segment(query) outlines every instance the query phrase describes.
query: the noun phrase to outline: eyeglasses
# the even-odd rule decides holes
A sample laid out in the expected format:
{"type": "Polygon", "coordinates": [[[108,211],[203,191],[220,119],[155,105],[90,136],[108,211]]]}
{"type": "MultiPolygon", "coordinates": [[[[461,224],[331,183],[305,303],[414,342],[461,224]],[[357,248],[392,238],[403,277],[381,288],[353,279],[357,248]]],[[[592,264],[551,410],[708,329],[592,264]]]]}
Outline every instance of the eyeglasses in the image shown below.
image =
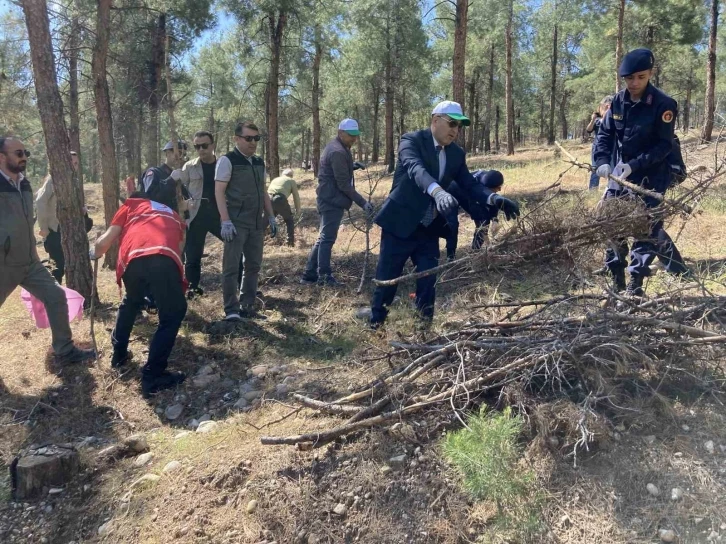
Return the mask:
{"type": "Polygon", "coordinates": [[[198,150],[202,149],[206,150],[211,144],[205,143],[201,144],[193,144],[194,149],[198,151],[198,150]]]}
{"type": "Polygon", "coordinates": [[[453,120],[446,116],[439,116],[439,119],[440,118],[447,122],[447,123],[450,128],[454,128],[455,127],[459,128],[462,126],[460,121],[453,120]]]}
{"type": "Polygon", "coordinates": [[[253,141],[258,142],[262,139],[260,135],[250,136],[234,135],[237,137],[246,140],[247,142],[251,142],[253,141]]]}
{"type": "MultiPolygon", "coordinates": [[[[19,158],[27,157],[25,158],[31,157],[31,153],[27,150],[15,150],[12,154],[19,158]]],[[[3,154],[8,155],[10,154],[8,153],[2,152],[3,154]]]]}

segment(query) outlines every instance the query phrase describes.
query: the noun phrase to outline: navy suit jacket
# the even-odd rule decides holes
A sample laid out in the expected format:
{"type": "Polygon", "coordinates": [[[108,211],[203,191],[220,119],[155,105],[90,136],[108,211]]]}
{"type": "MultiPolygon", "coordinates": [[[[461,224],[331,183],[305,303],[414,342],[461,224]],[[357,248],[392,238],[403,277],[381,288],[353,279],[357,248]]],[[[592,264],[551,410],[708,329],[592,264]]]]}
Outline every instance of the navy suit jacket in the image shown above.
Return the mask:
{"type": "Polygon", "coordinates": [[[439,181],[439,161],[432,134],[429,129],[403,134],[399,147],[397,164],[390,193],[376,217],[375,222],[385,230],[400,238],[407,238],[417,229],[433,199],[426,191],[430,184],[436,182],[446,191],[454,181],[468,197],[480,202],[486,202],[491,191],[475,180],[469,171],[465,161],[465,151],[454,142],[445,148],[446,158],[446,166],[443,178],[439,181]]]}

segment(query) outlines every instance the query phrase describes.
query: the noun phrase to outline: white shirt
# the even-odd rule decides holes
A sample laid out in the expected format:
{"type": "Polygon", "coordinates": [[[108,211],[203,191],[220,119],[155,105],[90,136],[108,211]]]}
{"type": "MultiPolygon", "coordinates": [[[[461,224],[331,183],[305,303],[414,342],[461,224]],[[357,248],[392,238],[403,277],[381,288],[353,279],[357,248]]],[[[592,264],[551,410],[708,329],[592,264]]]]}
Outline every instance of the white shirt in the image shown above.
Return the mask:
{"type": "MultiPolygon", "coordinates": [[[[438,182],[443,178],[446,166],[446,155],[444,146],[443,146],[437,142],[436,138],[432,135],[434,143],[435,148],[441,146],[441,149],[439,151],[439,167],[438,182]]],[[[430,184],[427,190],[428,194],[432,195],[434,190],[441,187],[438,183],[434,182],[435,183],[430,184]]]]}
{"type": "MultiPolygon", "coordinates": [[[[223,155],[217,159],[215,171],[215,181],[225,182],[225,183],[230,181],[232,173],[232,166],[231,162],[227,156],[223,155]]],[[[238,152],[252,164],[252,158],[245,155],[237,148],[236,148],[238,152]]]]}
{"type": "Polygon", "coordinates": [[[17,182],[13,180],[7,175],[4,171],[0,170],[0,174],[12,185],[19,191],[20,191],[20,186],[21,182],[25,179],[23,173],[19,173],[17,182]]]}

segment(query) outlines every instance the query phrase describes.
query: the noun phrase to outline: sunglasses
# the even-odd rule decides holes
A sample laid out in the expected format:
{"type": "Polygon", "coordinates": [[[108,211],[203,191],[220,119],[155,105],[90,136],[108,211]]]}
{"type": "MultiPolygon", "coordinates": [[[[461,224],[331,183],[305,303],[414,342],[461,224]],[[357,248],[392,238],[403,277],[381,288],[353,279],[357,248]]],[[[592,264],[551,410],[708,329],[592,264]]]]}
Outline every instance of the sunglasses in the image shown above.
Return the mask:
{"type": "Polygon", "coordinates": [[[247,136],[235,135],[237,137],[246,140],[247,142],[251,142],[253,141],[258,142],[262,139],[260,135],[251,136],[247,136]]]}
{"type": "Polygon", "coordinates": [[[194,149],[198,151],[198,150],[202,149],[206,150],[211,144],[205,143],[201,144],[195,144],[193,145],[194,149]]]}
{"type": "MultiPolygon", "coordinates": [[[[12,153],[12,154],[19,158],[27,157],[25,158],[31,157],[31,153],[27,150],[17,150],[12,153]]],[[[8,153],[3,152],[3,154],[7,155],[11,155],[8,153]]]]}
{"type": "Polygon", "coordinates": [[[462,126],[460,121],[453,120],[445,116],[441,116],[438,118],[440,118],[447,122],[448,126],[451,128],[457,127],[459,128],[462,126]]]}

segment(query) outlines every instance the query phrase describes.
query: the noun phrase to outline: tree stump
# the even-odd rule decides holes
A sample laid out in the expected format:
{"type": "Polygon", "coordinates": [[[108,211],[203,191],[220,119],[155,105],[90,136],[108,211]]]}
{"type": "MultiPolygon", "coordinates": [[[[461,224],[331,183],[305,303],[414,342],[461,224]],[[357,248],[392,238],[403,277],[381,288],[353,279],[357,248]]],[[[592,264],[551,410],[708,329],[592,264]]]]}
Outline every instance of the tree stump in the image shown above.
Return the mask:
{"type": "Polygon", "coordinates": [[[80,459],[78,451],[72,445],[48,445],[34,449],[31,449],[15,458],[10,467],[13,495],[16,500],[22,500],[37,497],[43,493],[45,488],[63,486],[79,473],[80,465],[80,459]]]}

